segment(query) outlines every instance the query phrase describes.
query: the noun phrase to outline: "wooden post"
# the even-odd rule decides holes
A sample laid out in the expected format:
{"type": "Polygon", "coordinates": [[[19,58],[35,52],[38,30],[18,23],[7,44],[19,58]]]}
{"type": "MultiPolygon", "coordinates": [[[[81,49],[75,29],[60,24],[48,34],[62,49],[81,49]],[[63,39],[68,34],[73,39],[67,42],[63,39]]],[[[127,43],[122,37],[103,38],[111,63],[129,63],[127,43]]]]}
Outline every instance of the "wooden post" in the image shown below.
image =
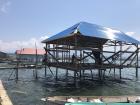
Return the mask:
{"type": "Polygon", "coordinates": [[[68,69],[66,69],[66,84],[68,84],[68,69]]]}
{"type": "Polygon", "coordinates": [[[85,78],[85,70],[82,70],[82,75],[84,81],[85,78]]]}
{"type": "Polygon", "coordinates": [[[48,61],[47,52],[47,48],[48,50],[47,44],[46,44],[45,57],[45,62],[44,60],[45,66],[45,78],[47,75],[47,64],[46,64],[48,61]],[[46,60],[47,60],[47,61],[46,62],[46,60]]]}
{"type": "Polygon", "coordinates": [[[18,79],[18,72],[19,66],[19,62],[17,62],[16,73],[16,82],[18,79]]]}
{"type": "Polygon", "coordinates": [[[81,80],[82,75],[81,68],[79,72],[80,80],[81,80]]]}
{"type": "Polygon", "coordinates": [[[45,63],[45,78],[47,75],[47,67],[45,63]]]}
{"type": "Polygon", "coordinates": [[[91,74],[92,80],[94,79],[93,76],[93,72],[91,68],[90,72],[91,70],[91,74]]]}
{"type": "MultiPolygon", "coordinates": [[[[77,80],[76,75],[78,67],[77,69],[78,65],[77,64],[77,59],[75,63],[75,67],[76,69],[74,71],[74,82],[76,86],[77,82],[76,84],[77,80]]],[[[77,35],[73,36],[75,37],[75,58],[77,58],[77,35]]]]}
{"type": "Polygon", "coordinates": [[[21,59],[21,55],[22,49],[21,47],[20,54],[18,55],[16,55],[17,65],[15,73],[16,71],[16,81],[19,79],[18,74],[19,64],[21,59]]]}
{"type": "Polygon", "coordinates": [[[76,71],[74,69],[74,84],[76,84],[76,71]]]}
{"type": "Polygon", "coordinates": [[[35,70],[35,79],[38,79],[37,66],[38,60],[37,51],[37,47],[35,42],[36,53],[36,57],[35,70]]]}
{"type": "MultiPolygon", "coordinates": [[[[100,49],[100,58],[99,61],[100,59],[99,64],[101,67],[103,63],[102,64],[103,56],[103,46],[102,46],[98,49],[100,49]]],[[[102,69],[99,69],[99,77],[101,81],[103,77],[102,69]]]]}
{"type": "Polygon", "coordinates": [[[55,75],[56,73],[55,79],[57,82],[58,78],[58,67],[56,67],[56,71],[55,75]]]}
{"type": "Polygon", "coordinates": [[[120,42],[120,67],[119,71],[120,75],[120,80],[122,78],[121,74],[122,64],[122,42],[120,42]]]}
{"type": "MultiPolygon", "coordinates": [[[[55,58],[58,59],[58,45],[56,43],[56,47],[55,50],[56,48],[55,52],[56,50],[55,54],[55,58]]],[[[55,78],[57,82],[58,78],[58,67],[56,67],[56,78],[55,78]]],[[[57,41],[57,43],[58,43],[58,42],[57,41]]]]}
{"type": "Polygon", "coordinates": [[[138,71],[139,61],[138,52],[139,54],[138,45],[137,43],[136,48],[137,46],[136,58],[136,78],[138,78],[138,71]]]}
{"type": "MultiPolygon", "coordinates": [[[[17,59],[17,65],[15,71],[16,69],[15,73],[16,75],[16,82],[18,79],[18,71],[20,59],[20,55],[18,58],[16,55],[17,59]]],[[[21,55],[21,50],[20,53],[21,55]]]]}
{"type": "MultiPolygon", "coordinates": [[[[115,54],[116,52],[116,42],[115,40],[114,52],[115,54]]],[[[115,70],[116,68],[114,66],[114,80],[115,78],[115,70]]],[[[114,65],[116,65],[116,59],[114,62],[114,65]]]]}
{"type": "Polygon", "coordinates": [[[68,52],[69,56],[69,65],[71,61],[70,56],[71,58],[70,53],[70,40],[69,42],[68,48],[69,54],[68,52]]]}

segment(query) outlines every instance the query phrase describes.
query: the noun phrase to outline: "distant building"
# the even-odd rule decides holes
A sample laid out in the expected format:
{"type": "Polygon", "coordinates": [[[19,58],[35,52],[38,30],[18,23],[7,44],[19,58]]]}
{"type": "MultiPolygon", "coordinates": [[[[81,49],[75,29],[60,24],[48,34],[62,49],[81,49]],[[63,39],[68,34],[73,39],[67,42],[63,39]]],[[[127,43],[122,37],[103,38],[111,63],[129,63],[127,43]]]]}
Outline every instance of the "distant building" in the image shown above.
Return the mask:
{"type": "Polygon", "coordinates": [[[8,57],[9,56],[5,53],[0,51],[0,60],[7,59],[8,57]]]}
{"type": "Polygon", "coordinates": [[[42,62],[45,52],[45,50],[43,49],[38,49],[28,48],[24,48],[20,50],[16,50],[16,53],[15,51],[18,60],[22,61],[23,62],[28,62],[35,63],[37,59],[37,62],[42,62]]]}

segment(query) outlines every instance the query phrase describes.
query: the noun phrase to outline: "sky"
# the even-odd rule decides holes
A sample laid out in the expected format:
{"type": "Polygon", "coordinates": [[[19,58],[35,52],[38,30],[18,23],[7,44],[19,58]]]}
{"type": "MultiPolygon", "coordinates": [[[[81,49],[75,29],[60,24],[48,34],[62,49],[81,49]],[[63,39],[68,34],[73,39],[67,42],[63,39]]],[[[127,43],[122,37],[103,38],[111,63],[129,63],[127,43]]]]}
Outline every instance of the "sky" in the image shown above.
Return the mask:
{"type": "Polygon", "coordinates": [[[140,0],[0,0],[0,51],[9,52],[13,52],[17,49],[25,48],[35,48],[35,42],[38,48],[42,48],[42,46],[41,41],[51,36],[56,34],[61,31],[81,21],[84,21],[108,27],[117,29],[122,31],[130,35],[138,40],[140,40],[140,0]]]}

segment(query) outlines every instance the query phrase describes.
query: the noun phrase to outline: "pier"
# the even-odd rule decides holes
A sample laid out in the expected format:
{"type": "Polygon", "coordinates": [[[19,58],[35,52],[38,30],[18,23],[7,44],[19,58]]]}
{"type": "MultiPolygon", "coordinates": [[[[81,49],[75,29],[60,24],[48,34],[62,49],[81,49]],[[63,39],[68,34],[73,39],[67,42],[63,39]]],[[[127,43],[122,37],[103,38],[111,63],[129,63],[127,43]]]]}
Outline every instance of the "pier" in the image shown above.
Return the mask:
{"type": "Polygon", "coordinates": [[[0,79],[0,105],[13,105],[10,98],[9,97],[6,91],[6,90],[3,85],[2,81],[0,79]]]}
{"type": "Polygon", "coordinates": [[[78,80],[82,81],[85,76],[85,71],[89,71],[91,75],[91,79],[93,79],[93,72],[94,70],[98,71],[98,76],[99,80],[104,80],[106,74],[104,73],[108,70],[114,72],[114,79],[116,75],[116,71],[120,72],[119,73],[119,77],[121,80],[122,76],[122,70],[126,68],[134,68],[135,70],[136,78],[138,78],[139,59],[138,60],[139,52],[139,46],[140,42],[133,38],[120,31],[105,27],[98,25],[85,22],[81,22],[53,36],[41,42],[47,46],[45,46],[45,50],[46,52],[44,61],[45,69],[46,70],[51,70],[51,66],[52,67],[56,68],[55,75],[56,82],[58,79],[58,75],[59,69],[64,69],[66,72],[67,81],[69,80],[68,75],[69,71],[73,71],[73,79],[75,84],[78,80]]]}
{"type": "MultiPolygon", "coordinates": [[[[66,103],[70,103],[68,102],[70,98],[71,99],[75,102],[80,102],[78,101],[83,102],[91,102],[93,104],[95,100],[99,100],[101,99],[105,105],[110,105],[112,103],[114,105],[116,103],[124,103],[124,105],[125,105],[125,103],[129,105],[133,104],[134,104],[139,97],[140,96],[54,96],[52,97],[47,97],[46,100],[47,98],[47,103],[49,103],[49,105],[62,105],[66,103]],[[130,101],[130,104],[129,103],[130,101]]],[[[99,104],[97,103],[96,103],[94,104],[99,104]]],[[[136,104],[138,105],[138,103],[136,104]]]]}

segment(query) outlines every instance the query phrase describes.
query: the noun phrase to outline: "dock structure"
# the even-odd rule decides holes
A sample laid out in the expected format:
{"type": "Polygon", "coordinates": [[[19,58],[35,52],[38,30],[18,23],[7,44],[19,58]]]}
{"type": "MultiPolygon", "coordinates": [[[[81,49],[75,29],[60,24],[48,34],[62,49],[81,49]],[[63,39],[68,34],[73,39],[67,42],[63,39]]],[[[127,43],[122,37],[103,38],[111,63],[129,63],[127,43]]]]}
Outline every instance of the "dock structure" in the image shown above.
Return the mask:
{"type": "MultiPolygon", "coordinates": [[[[95,78],[93,76],[93,71],[96,70],[98,71],[98,76],[100,80],[104,80],[106,70],[109,70],[114,72],[114,78],[115,76],[116,70],[118,70],[120,80],[122,77],[122,70],[125,68],[134,68],[135,71],[136,69],[136,77],[138,77],[139,59],[139,49],[138,44],[139,46],[140,42],[133,38],[120,31],[98,25],[85,22],[80,22],[69,28],[41,42],[46,44],[45,49],[46,53],[45,56],[44,63],[51,71],[51,67],[52,67],[56,68],[55,77],[56,81],[58,79],[58,75],[59,69],[65,69],[66,73],[67,80],[68,78],[69,71],[73,71],[75,84],[77,80],[80,80],[84,78],[84,75],[85,71],[90,71],[91,75],[91,78],[95,78]]],[[[45,67],[45,71],[47,70],[45,67]]]]}
{"type": "Polygon", "coordinates": [[[7,93],[5,88],[4,87],[2,81],[0,79],[0,105],[13,105],[13,104],[7,93]]]}
{"type": "MultiPolygon", "coordinates": [[[[74,102],[91,102],[92,104],[95,103],[96,100],[100,100],[101,101],[106,105],[110,105],[110,103],[115,103],[113,104],[118,103],[124,103],[123,105],[125,105],[126,102],[127,105],[128,105],[130,104],[128,103],[133,104],[135,103],[138,98],[139,100],[139,96],[54,96],[52,97],[47,97],[46,100],[47,98],[47,103],[49,103],[49,105],[62,105],[66,103],[69,103],[70,99],[71,100],[74,102]]],[[[96,105],[98,104],[97,102],[96,105]]],[[[136,104],[138,105],[138,103],[136,104]]]]}

